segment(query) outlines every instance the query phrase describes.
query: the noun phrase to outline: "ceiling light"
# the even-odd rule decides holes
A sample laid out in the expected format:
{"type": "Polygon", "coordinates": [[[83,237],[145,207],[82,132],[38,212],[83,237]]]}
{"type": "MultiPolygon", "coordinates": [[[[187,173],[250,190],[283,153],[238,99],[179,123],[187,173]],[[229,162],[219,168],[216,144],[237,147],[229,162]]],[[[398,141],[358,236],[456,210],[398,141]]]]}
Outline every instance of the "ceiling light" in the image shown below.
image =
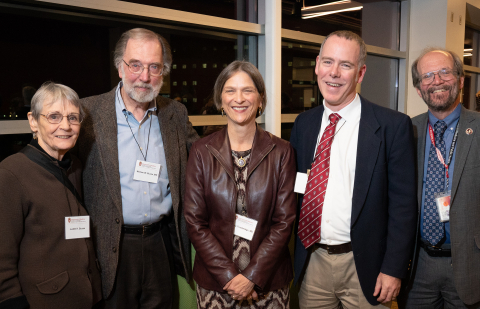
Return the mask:
{"type": "Polygon", "coordinates": [[[306,19],[338,13],[342,12],[355,11],[363,9],[363,5],[358,2],[347,0],[342,0],[320,5],[306,7],[304,6],[301,10],[302,15],[302,19],[306,19]]]}
{"type": "Polygon", "coordinates": [[[323,16],[327,15],[334,14],[342,12],[353,11],[361,10],[364,7],[362,6],[358,6],[360,7],[355,7],[351,8],[338,10],[334,11],[330,11],[319,13],[304,14],[302,17],[302,19],[306,19],[323,16]]]}
{"type": "Polygon", "coordinates": [[[337,1],[329,3],[318,5],[306,7],[305,6],[300,10],[308,10],[316,8],[328,6],[333,5],[342,4],[351,3],[351,0],[339,0],[341,1],[337,1]]]}

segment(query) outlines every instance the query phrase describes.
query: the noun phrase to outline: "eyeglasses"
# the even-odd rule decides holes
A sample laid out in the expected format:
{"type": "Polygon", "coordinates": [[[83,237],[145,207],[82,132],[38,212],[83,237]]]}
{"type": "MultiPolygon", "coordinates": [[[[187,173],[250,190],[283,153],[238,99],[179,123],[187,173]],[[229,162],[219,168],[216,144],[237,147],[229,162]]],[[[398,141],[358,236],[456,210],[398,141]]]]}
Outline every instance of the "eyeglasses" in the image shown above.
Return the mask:
{"type": "Polygon", "coordinates": [[[421,76],[421,80],[423,85],[428,85],[432,83],[435,77],[435,75],[438,75],[441,80],[445,81],[449,81],[455,78],[456,75],[452,70],[448,69],[443,69],[439,70],[426,73],[421,76]]]}
{"type": "MultiPolygon", "coordinates": [[[[122,59],[132,73],[136,74],[140,74],[144,71],[145,67],[141,62],[137,61],[132,62],[129,64],[122,59]]],[[[163,73],[163,66],[162,66],[158,64],[151,64],[149,65],[148,66],[148,70],[151,76],[161,76],[163,73]]]]}
{"type": "Polygon", "coordinates": [[[72,113],[66,116],[63,116],[63,115],[59,113],[54,112],[52,113],[48,113],[47,115],[41,114],[40,115],[45,117],[48,122],[52,124],[57,124],[61,123],[64,117],[67,117],[68,122],[72,125],[79,125],[83,120],[83,118],[81,114],[77,113],[72,113]]]}

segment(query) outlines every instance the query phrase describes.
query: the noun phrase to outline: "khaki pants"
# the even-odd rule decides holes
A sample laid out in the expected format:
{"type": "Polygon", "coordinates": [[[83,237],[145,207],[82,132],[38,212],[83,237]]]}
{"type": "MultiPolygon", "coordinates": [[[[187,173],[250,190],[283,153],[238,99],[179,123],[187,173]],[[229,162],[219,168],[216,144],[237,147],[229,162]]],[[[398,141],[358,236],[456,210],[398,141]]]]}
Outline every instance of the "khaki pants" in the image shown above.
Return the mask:
{"type": "Polygon", "coordinates": [[[371,305],[366,299],[361,288],[358,278],[353,256],[353,252],[342,254],[328,254],[325,249],[318,248],[311,254],[310,259],[299,293],[300,309],[315,308],[329,309],[340,308],[346,308],[350,309],[357,308],[390,308],[391,303],[383,304],[376,306],[371,305]]]}

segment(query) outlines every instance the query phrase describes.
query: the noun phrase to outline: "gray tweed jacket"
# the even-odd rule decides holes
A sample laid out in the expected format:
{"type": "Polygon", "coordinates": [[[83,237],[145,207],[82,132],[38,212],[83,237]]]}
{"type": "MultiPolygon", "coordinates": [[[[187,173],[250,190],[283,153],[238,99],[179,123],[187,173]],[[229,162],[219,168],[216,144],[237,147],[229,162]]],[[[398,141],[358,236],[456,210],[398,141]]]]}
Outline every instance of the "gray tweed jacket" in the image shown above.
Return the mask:
{"type": "MultiPolygon", "coordinates": [[[[115,107],[115,88],[109,92],[101,95],[81,99],[81,103],[87,114],[82,126],[80,137],[77,143],[77,154],[84,165],[83,180],[85,205],[92,219],[92,232],[101,268],[102,284],[104,298],[108,297],[112,292],[115,279],[119,256],[121,232],[121,227],[123,223],[121,190],[120,182],[117,139],[117,125],[115,107]]],[[[191,273],[190,242],[187,235],[183,211],[183,199],[185,187],[185,171],[188,152],[193,142],[197,140],[198,136],[188,119],[187,110],[183,105],[175,101],[159,96],[157,100],[157,112],[164,146],[173,205],[174,219],[170,227],[176,272],[190,281],[191,273]]]]}

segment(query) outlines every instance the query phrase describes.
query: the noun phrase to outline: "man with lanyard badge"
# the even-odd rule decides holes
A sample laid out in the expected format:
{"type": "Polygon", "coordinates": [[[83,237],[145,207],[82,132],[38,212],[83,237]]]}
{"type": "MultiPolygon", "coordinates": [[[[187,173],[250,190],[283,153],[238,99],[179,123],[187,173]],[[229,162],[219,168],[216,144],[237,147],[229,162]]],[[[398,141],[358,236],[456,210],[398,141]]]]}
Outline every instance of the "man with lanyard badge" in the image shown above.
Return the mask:
{"type": "Polygon", "coordinates": [[[117,87],[105,94],[83,99],[82,104],[88,112],[82,131],[78,151],[85,168],[83,178],[86,207],[92,218],[95,243],[102,272],[102,283],[105,308],[172,308],[176,274],[190,278],[190,243],[186,233],[182,207],[183,201],[186,162],[189,149],[198,136],[189,121],[186,109],[182,104],[158,95],[163,83],[163,79],[169,72],[172,61],[169,45],[165,39],[152,31],[138,28],[125,32],[117,43],[114,55],[114,62],[122,80],[117,87]]]}
{"type": "Polygon", "coordinates": [[[480,167],[479,163],[480,145],[480,115],[463,107],[460,103],[460,96],[464,83],[463,60],[453,52],[436,48],[430,48],[424,50],[412,65],[412,78],[417,91],[427,105],[429,111],[412,119],[414,127],[417,147],[417,171],[419,214],[418,234],[409,282],[406,291],[399,300],[400,308],[480,308],[480,231],[477,226],[480,221],[480,167]]]}

